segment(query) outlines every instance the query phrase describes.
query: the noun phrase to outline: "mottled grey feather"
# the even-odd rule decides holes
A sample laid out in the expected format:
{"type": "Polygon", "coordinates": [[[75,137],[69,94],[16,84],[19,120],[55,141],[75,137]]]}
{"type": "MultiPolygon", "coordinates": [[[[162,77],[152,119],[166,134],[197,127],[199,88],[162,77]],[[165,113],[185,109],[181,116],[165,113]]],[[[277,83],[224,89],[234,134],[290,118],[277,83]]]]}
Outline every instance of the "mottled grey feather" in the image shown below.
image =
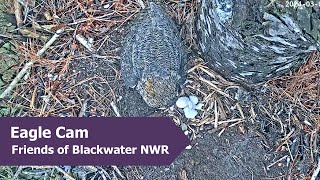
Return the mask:
{"type": "Polygon", "coordinates": [[[130,88],[136,88],[147,104],[152,107],[160,107],[172,104],[174,99],[176,98],[177,88],[181,82],[185,72],[183,67],[185,66],[186,58],[182,42],[178,34],[178,31],[174,23],[161,6],[155,3],[151,2],[148,8],[144,10],[140,13],[138,18],[131,26],[129,32],[125,38],[123,49],[121,56],[121,70],[126,86],[130,88]]]}
{"type": "Polygon", "coordinates": [[[267,6],[268,1],[252,0],[203,0],[199,9],[197,21],[197,33],[199,46],[205,59],[209,61],[211,66],[218,71],[231,80],[248,83],[256,83],[265,81],[275,76],[281,75],[303,64],[311,51],[316,50],[318,45],[312,37],[302,31],[298,24],[291,16],[278,6],[267,6]]]}

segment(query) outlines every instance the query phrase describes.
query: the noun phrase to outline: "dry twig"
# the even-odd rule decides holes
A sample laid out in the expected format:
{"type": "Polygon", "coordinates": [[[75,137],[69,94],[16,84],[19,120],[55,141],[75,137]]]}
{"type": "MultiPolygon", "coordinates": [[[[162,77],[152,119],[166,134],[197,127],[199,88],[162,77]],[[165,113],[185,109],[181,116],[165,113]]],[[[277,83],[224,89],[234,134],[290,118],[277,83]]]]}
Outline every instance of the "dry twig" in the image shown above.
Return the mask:
{"type": "MultiPolygon", "coordinates": [[[[23,68],[14,79],[10,84],[0,96],[0,100],[1,99],[8,95],[13,89],[20,80],[25,74],[28,70],[33,64],[34,62],[31,60],[30,62],[26,63],[24,67],[23,68]]],[[[41,56],[53,43],[60,35],[63,31],[63,29],[59,29],[53,37],[45,44],[43,48],[38,51],[37,56],[41,56]]]]}
{"type": "Polygon", "coordinates": [[[13,180],[19,180],[19,176],[21,172],[24,167],[25,166],[19,166],[13,177],[13,180]]]}
{"type": "Polygon", "coordinates": [[[69,174],[59,167],[57,166],[55,166],[55,169],[62,173],[62,174],[70,180],[75,180],[75,178],[71,177],[69,174]]]}
{"type": "Polygon", "coordinates": [[[113,110],[117,117],[121,117],[121,116],[117,107],[115,103],[114,102],[110,102],[112,103],[110,104],[113,110]]]}
{"type": "Polygon", "coordinates": [[[320,170],[320,158],[318,158],[318,162],[317,167],[313,173],[313,174],[310,180],[316,180],[319,174],[320,170]]]}

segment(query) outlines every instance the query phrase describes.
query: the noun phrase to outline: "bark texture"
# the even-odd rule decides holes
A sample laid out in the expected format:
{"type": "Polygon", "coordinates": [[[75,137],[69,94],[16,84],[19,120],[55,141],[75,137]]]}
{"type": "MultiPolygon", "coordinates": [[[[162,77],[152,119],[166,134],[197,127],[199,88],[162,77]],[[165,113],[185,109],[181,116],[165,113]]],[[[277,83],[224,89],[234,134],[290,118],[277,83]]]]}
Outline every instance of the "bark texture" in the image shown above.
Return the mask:
{"type": "MultiPolygon", "coordinates": [[[[243,82],[247,84],[263,82],[273,77],[287,72],[292,69],[297,67],[304,63],[310,52],[316,50],[319,46],[314,36],[310,35],[302,28],[297,16],[292,13],[297,11],[285,7],[285,4],[271,3],[266,0],[203,0],[201,1],[196,22],[198,39],[198,43],[204,58],[208,60],[213,68],[218,71],[226,77],[237,82],[243,82]]],[[[311,13],[306,15],[311,17],[311,13]]]]}

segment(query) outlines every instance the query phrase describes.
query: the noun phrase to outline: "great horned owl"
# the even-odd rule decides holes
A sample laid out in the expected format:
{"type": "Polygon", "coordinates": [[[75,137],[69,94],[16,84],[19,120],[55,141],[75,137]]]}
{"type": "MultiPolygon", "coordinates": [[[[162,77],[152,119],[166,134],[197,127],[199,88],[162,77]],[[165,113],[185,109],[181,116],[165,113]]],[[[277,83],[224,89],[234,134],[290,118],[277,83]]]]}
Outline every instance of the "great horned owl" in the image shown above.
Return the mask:
{"type": "Polygon", "coordinates": [[[121,70],[124,81],[127,88],[135,88],[143,98],[148,105],[152,107],[161,107],[171,105],[175,99],[179,86],[183,81],[185,74],[184,67],[186,63],[186,56],[183,44],[179,35],[176,25],[161,6],[153,2],[151,2],[149,6],[139,14],[138,18],[131,25],[129,31],[124,40],[121,56],[121,70]]]}

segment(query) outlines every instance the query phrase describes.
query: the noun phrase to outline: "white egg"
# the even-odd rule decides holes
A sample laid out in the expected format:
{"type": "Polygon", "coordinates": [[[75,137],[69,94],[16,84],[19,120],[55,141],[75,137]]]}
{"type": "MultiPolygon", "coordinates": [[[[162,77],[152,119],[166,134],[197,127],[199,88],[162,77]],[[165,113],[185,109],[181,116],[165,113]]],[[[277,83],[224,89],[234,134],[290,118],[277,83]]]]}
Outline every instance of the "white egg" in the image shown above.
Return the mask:
{"type": "Polygon", "coordinates": [[[190,101],[195,105],[199,102],[199,100],[197,96],[189,96],[190,101]]]}
{"type": "Polygon", "coordinates": [[[184,109],[184,113],[186,118],[195,118],[198,113],[197,111],[188,107],[185,107],[184,109]]]}
{"type": "Polygon", "coordinates": [[[190,100],[189,98],[188,104],[187,108],[188,107],[191,109],[195,109],[195,103],[194,105],[192,101],[190,101],[190,100]]]}
{"type": "Polygon", "coordinates": [[[190,101],[188,97],[182,97],[178,98],[178,100],[176,102],[176,106],[180,108],[184,108],[188,106],[188,102],[190,101]]]}

